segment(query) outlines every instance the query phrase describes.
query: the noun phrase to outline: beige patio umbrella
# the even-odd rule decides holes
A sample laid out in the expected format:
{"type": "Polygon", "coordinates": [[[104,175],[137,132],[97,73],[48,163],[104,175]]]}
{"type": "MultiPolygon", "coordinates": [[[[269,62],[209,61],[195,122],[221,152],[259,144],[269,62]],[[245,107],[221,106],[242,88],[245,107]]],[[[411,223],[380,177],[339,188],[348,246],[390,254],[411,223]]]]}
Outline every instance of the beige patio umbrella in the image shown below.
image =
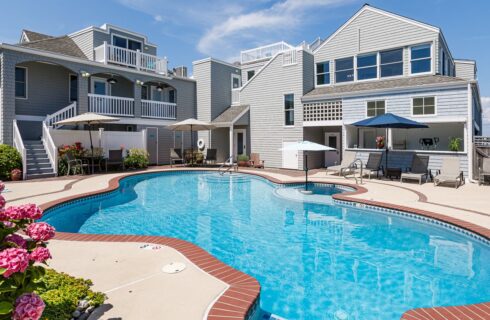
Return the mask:
{"type": "Polygon", "coordinates": [[[89,132],[90,144],[92,159],[92,174],[93,172],[93,158],[94,154],[93,149],[93,144],[91,132],[91,126],[94,124],[99,124],[106,123],[115,122],[119,121],[119,118],[107,116],[90,112],[89,112],[69,118],[53,123],[56,125],[72,125],[87,124],[89,127],[89,132]]]}
{"type": "MultiPolygon", "coordinates": [[[[215,128],[215,126],[207,122],[201,121],[193,118],[189,118],[189,119],[184,120],[167,126],[167,128],[173,131],[190,131],[191,133],[191,153],[193,156],[193,131],[198,131],[211,130],[215,128]]],[[[193,163],[193,157],[192,155],[191,160],[193,163]]]]}

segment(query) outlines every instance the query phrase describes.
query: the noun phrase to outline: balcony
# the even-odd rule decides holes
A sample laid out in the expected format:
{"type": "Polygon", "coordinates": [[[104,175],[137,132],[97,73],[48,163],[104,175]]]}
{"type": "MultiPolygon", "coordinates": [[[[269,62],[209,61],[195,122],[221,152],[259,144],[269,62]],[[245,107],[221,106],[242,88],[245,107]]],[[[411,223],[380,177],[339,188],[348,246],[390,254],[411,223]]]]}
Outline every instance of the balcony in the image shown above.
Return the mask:
{"type": "Polygon", "coordinates": [[[175,103],[165,102],[146,100],[141,100],[142,112],[142,117],[147,118],[165,119],[169,119],[173,120],[176,119],[177,114],[176,113],[177,108],[175,103]]]}
{"type": "Polygon", "coordinates": [[[284,42],[280,42],[272,44],[252,49],[243,51],[241,51],[241,62],[242,64],[260,60],[273,57],[277,53],[285,51],[294,49],[294,47],[284,42]]]}
{"type": "Polygon", "coordinates": [[[89,100],[89,111],[95,113],[108,115],[115,116],[119,116],[130,117],[134,116],[134,98],[126,98],[114,96],[101,95],[95,94],[88,94],[89,100]]]}
{"type": "Polygon", "coordinates": [[[94,57],[95,61],[107,64],[108,63],[129,67],[138,70],[160,74],[167,75],[168,71],[168,63],[167,59],[140,52],[139,50],[136,51],[111,45],[104,42],[104,44],[94,49],[94,57]]]}

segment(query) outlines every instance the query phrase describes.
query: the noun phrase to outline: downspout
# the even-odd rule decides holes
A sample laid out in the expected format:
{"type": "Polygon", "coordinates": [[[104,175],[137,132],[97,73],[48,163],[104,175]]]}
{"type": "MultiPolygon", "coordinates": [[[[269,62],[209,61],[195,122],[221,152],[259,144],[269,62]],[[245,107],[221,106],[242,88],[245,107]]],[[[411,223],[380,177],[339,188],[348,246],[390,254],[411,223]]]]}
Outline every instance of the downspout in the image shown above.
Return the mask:
{"type": "Polygon", "coordinates": [[[467,130],[467,142],[466,140],[467,145],[468,167],[468,180],[473,183],[478,182],[473,179],[473,156],[474,152],[473,139],[474,134],[473,125],[473,113],[472,100],[473,102],[472,95],[472,87],[471,83],[468,83],[467,88],[467,105],[468,109],[467,130]]]}

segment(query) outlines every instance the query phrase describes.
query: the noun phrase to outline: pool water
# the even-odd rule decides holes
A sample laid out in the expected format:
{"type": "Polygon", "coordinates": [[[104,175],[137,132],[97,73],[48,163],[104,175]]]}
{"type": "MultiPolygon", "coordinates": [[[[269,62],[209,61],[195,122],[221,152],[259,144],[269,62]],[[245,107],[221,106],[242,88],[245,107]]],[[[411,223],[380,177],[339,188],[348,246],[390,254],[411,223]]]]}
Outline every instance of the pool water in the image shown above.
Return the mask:
{"type": "Polygon", "coordinates": [[[261,309],[287,319],[399,319],[403,312],[416,307],[447,306],[490,301],[490,248],[476,239],[442,227],[395,215],[333,204],[329,195],[340,191],[333,188],[321,191],[327,204],[305,202],[305,197],[295,197],[298,187],[283,187],[254,176],[237,174],[221,176],[215,173],[195,172],[182,172],[133,176],[122,180],[119,190],[107,195],[61,206],[47,212],[44,220],[54,225],[58,231],[98,234],[129,234],[167,236],[183,239],[197,244],[224,262],[255,277],[262,284],[261,309]]]}

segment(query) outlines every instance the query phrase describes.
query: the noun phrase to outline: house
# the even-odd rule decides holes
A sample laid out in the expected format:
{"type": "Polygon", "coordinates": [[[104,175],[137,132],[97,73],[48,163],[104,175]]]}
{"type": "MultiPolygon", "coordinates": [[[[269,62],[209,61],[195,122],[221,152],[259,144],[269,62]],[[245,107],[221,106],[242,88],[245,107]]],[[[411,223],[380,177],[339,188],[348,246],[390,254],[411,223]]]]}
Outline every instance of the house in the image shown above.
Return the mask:
{"type": "Polygon", "coordinates": [[[210,133],[201,131],[200,138],[208,145],[221,151],[221,161],[242,153],[258,153],[269,167],[300,169],[304,166],[301,155],[293,151],[279,151],[284,145],[300,140],[308,140],[335,147],[339,152],[313,153],[309,157],[309,167],[324,167],[339,163],[345,150],[356,151],[358,157],[366,161],[369,152],[376,152],[376,136],[386,136],[385,129],[355,128],[352,123],[370,117],[389,112],[427,124],[430,128],[418,130],[394,129],[389,132],[388,144],[391,150],[388,165],[404,168],[409,167],[414,153],[430,155],[429,168],[438,170],[444,157],[455,156],[460,158],[465,176],[472,177],[473,137],[482,134],[482,111],[475,61],[454,58],[440,28],[370,6],[366,4],[345,23],[324,40],[318,39],[309,44],[292,45],[282,42],[242,51],[240,63],[230,64],[213,57],[193,62],[194,78],[197,82],[197,115],[199,119],[213,122],[221,128],[210,133]],[[449,142],[455,138],[461,141],[458,152],[450,149],[449,142]]]}
{"type": "MultiPolygon", "coordinates": [[[[0,44],[0,142],[9,144],[22,145],[32,153],[26,155],[27,175],[31,177],[53,175],[56,171],[54,150],[48,146],[49,140],[43,132],[43,123],[50,125],[65,118],[90,111],[120,118],[117,123],[99,126],[110,132],[124,132],[145,133],[142,144],[150,153],[150,161],[156,164],[169,163],[169,148],[182,143],[185,136],[176,136],[164,126],[196,115],[195,81],[187,76],[185,67],[169,71],[167,58],[158,56],[156,47],[145,35],[107,24],[100,27],[92,26],[67,35],[54,36],[23,30],[18,44],[0,44]]],[[[117,143],[124,144],[123,134],[117,143]]],[[[186,142],[189,137],[185,135],[186,142]]]]}

